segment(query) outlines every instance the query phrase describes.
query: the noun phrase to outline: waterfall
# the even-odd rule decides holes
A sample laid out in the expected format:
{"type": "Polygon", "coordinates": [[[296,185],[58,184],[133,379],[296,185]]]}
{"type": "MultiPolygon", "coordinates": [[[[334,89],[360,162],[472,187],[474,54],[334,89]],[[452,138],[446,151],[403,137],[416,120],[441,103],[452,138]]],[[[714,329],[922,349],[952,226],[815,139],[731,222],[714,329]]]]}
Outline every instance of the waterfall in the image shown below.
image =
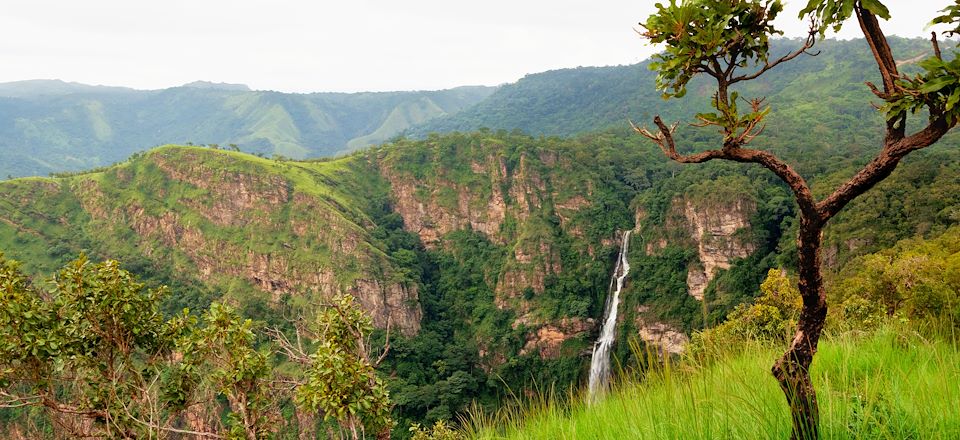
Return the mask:
{"type": "Polygon", "coordinates": [[[610,377],[610,351],[615,339],[615,331],[617,320],[619,301],[619,297],[630,269],[628,261],[628,250],[630,231],[624,231],[619,254],[611,282],[612,296],[609,296],[606,303],[604,319],[602,324],[600,337],[595,343],[592,356],[589,380],[589,397],[592,402],[601,391],[605,390],[608,385],[610,377]]]}

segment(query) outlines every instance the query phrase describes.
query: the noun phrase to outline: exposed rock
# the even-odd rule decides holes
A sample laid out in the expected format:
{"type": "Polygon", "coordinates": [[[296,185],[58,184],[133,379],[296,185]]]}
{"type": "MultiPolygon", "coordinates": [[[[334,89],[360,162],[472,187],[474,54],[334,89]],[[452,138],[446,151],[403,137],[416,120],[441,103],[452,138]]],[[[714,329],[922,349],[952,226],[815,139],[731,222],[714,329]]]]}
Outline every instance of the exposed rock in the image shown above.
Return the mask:
{"type": "Polygon", "coordinates": [[[213,223],[222,226],[238,226],[254,220],[260,220],[258,213],[274,209],[287,202],[290,196],[290,184],[280,175],[260,175],[230,171],[226,169],[207,166],[197,153],[181,153],[182,157],[174,161],[170,160],[161,153],[156,153],[153,158],[155,165],[173,180],[188,183],[198,188],[207,190],[208,194],[201,205],[197,205],[198,201],[184,200],[213,223]]]}
{"type": "Polygon", "coordinates": [[[72,189],[79,199],[83,210],[90,214],[93,219],[100,220],[106,220],[109,216],[105,209],[105,205],[104,196],[99,185],[95,180],[89,179],[81,179],[75,183],[72,189]]]}
{"type": "Polygon", "coordinates": [[[667,354],[677,355],[682,354],[686,346],[689,342],[689,337],[678,329],[668,324],[651,319],[647,315],[649,311],[649,306],[639,306],[636,310],[634,322],[639,337],[650,347],[656,349],[659,357],[662,357],[667,354]]]}
{"type": "Polygon", "coordinates": [[[479,164],[472,164],[471,168],[478,174],[489,173],[490,179],[490,198],[485,201],[477,200],[474,189],[443,181],[435,183],[425,199],[419,190],[427,185],[408,176],[402,176],[385,167],[381,171],[390,183],[396,211],[402,216],[406,230],[417,233],[427,247],[434,247],[445,234],[468,227],[482,233],[495,242],[502,243],[498,233],[507,213],[507,205],[501,188],[507,174],[505,159],[491,156],[489,161],[490,165],[485,169],[479,164]],[[444,191],[451,191],[455,193],[457,202],[455,207],[444,206],[439,199],[444,191]]]}
{"type": "Polygon", "coordinates": [[[755,249],[755,244],[739,233],[750,228],[749,220],[756,209],[755,204],[747,199],[739,199],[729,204],[696,204],[688,199],[673,201],[681,204],[683,216],[686,220],[687,230],[697,249],[700,267],[694,266],[688,270],[687,282],[690,295],[702,301],[704,291],[719,269],[729,269],[732,259],[748,257],[755,249]]]}
{"type": "MultiPolygon", "coordinates": [[[[508,217],[522,224],[529,221],[534,213],[544,215],[545,199],[549,199],[553,212],[560,219],[560,229],[571,236],[583,237],[583,226],[572,221],[576,214],[590,205],[589,196],[592,190],[591,182],[580,183],[575,188],[580,194],[568,188],[562,200],[557,191],[548,191],[548,183],[539,170],[542,165],[566,168],[573,166],[569,160],[553,151],[542,151],[534,155],[520,154],[516,167],[512,171],[508,169],[506,157],[490,154],[483,163],[475,161],[469,164],[470,173],[489,175],[489,181],[475,180],[467,184],[452,181],[444,177],[444,171],[440,170],[427,182],[391,169],[387,161],[380,164],[381,173],[390,183],[394,207],[403,219],[405,229],[418,234],[425,245],[432,248],[438,246],[443,236],[451,232],[469,228],[486,236],[491,242],[512,247],[512,256],[499,272],[491,274],[496,280],[496,304],[500,309],[509,308],[523,314],[530,306],[522,297],[527,288],[538,294],[544,292],[546,277],[562,272],[560,254],[549,239],[543,237],[502,233],[502,226],[508,217]],[[449,201],[451,194],[455,195],[456,204],[444,203],[444,195],[449,201]]],[[[582,251],[591,253],[595,243],[589,243],[582,251]]]]}
{"type": "MultiPolygon", "coordinates": [[[[566,200],[555,204],[556,212],[562,227],[566,228],[569,224],[573,215],[591,204],[584,196],[576,195],[566,200]]],[[[570,229],[571,236],[582,237],[583,235],[582,231],[578,226],[570,229]]],[[[558,198],[557,195],[553,195],[555,200],[558,198]]]]}
{"type": "Polygon", "coordinates": [[[246,251],[230,243],[206,237],[198,228],[184,225],[178,215],[168,212],[158,217],[146,214],[143,208],[135,204],[129,207],[127,214],[133,229],[142,237],[144,252],[152,253],[149,243],[152,236],[158,238],[165,245],[179,250],[188,256],[195,265],[201,280],[211,280],[225,275],[244,279],[265,292],[271,293],[276,301],[282,294],[301,294],[313,291],[327,298],[342,290],[349,291],[372,317],[375,325],[384,329],[388,324],[410,336],[419,330],[420,310],[415,304],[418,289],[395,283],[384,285],[375,279],[358,279],[347,285],[338,280],[334,267],[311,267],[307,265],[292,265],[290,257],[284,252],[262,253],[246,251]]]}
{"type": "Polygon", "coordinates": [[[591,332],[595,326],[594,319],[570,318],[564,318],[557,322],[540,326],[535,332],[529,332],[524,345],[519,354],[523,355],[534,352],[538,353],[541,359],[555,359],[561,356],[561,344],[570,339],[591,332]]]}
{"type": "Polygon", "coordinates": [[[372,315],[375,327],[384,328],[400,329],[403,334],[409,336],[415,333],[419,329],[421,316],[419,307],[411,307],[410,302],[418,297],[418,289],[416,284],[408,284],[392,283],[384,285],[379,281],[374,279],[370,280],[361,279],[356,281],[355,286],[350,289],[350,293],[356,297],[363,308],[372,315]]]}
{"type": "MultiPolygon", "coordinates": [[[[175,158],[162,151],[149,157],[171,181],[196,187],[203,191],[191,192],[191,199],[181,199],[177,209],[170,209],[152,200],[109,201],[94,181],[80,182],[75,189],[85,209],[93,217],[131,228],[139,237],[139,249],[148,257],[161,258],[162,264],[185,265],[176,268],[216,287],[233,279],[243,280],[279,301],[283,295],[315,295],[329,297],[341,291],[351,292],[379,328],[389,327],[409,336],[419,331],[420,312],[417,288],[394,276],[388,258],[370,243],[363,224],[354,223],[350,218],[359,218],[358,222],[370,222],[362,216],[357,216],[326,196],[296,191],[280,176],[267,173],[239,172],[226,167],[214,167],[204,163],[209,152],[182,151],[175,158]],[[217,226],[230,226],[238,228],[229,236],[207,235],[202,227],[205,221],[217,226]],[[272,234],[264,230],[295,236],[296,240],[275,242],[272,234]],[[168,255],[171,250],[186,257],[188,265],[168,255]]],[[[134,176],[128,185],[139,184],[134,176]]]]}
{"type": "Polygon", "coordinates": [[[655,322],[648,324],[638,324],[637,327],[640,338],[650,345],[656,348],[659,356],[667,354],[677,355],[682,354],[686,346],[690,342],[688,336],[673,327],[661,322],[655,322]]]}
{"type": "Polygon", "coordinates": [[[516,203],[517,206],[516,215],[521,221],[526,219],[532,210],[541,208],[542,200],[541,196],[546,190],[545,185],[540,175],[530,167],[529,160],[526,155],[521,155],[516,173],[511,179],[512,183],[509,194],[516,203]]]}
{"type": "Polygon", "coordinates": [[[547,242],[541,239],[523,239],[516,244],[512,261],[508,262],[497,281],[495,302],[498,308],[502,309],[511,308],[522,314],[529,310],[529,304],[521,298],[526,289],[531,289],[538,294],[544,291],[547,276],[561,273],[563,269],[559,253],[547,242]]]}

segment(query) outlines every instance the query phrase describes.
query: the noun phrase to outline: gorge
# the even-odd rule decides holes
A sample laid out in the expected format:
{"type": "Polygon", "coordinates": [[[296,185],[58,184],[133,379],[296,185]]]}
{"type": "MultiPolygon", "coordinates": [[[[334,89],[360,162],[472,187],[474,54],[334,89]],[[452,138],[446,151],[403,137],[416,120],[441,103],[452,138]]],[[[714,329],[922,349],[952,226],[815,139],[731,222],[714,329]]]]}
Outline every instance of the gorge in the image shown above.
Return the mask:
{"type": "MultiPolygon", "coordinates": [[[[84,252],[97,261],[113,257],[152,286],[169,285],[173,293],[164,306],[165,313],[204,309],[217,300],[234,304],[255,321],[275,327],[340,291],[351,293],[380,330],[374,337],[383,342],[389,329],[390,353],[381,365],[401,422],[452,420],[475,400],[483,407],[497,406],[508,388],[524,396],[550,385],[599,388],[611,362],[642,369],[644,362],[628,349],[633,341],[662,353],[678,354],[694,331],[722,322],[739,304],[753,301],[769,268],[789,267],[797,217],[788,190],[759,169],[717,164],[687,169],[667,162],[654,147],[624,128],[625,102],[639,115],[660,104],[656,95],[638,105],[632,90],[653,80],[640,66],[547,72],[497,90],[478,107],[432,122],[433,126],[476,129],[467,133],[419,134],[336,158],[299,161],[264,157],[216,148],[172,145],[152,149],[113,166],[53,178],[31,177],[0,182],[0,249],[38,280],[84,252]],[[528,132],[572,135],[562,138],[495,130],[498,115],[523,113],[528,132]],[[586,121],[579,131],[570,121],[586,121]]],[[[820,59],[832,61],[820,72],[801,62],[784,73],[788,79],[757,88],[787,104],[773,109],[764,143],[821,183],[844,179],[877,137],[883,120],[870,109],[849,104],[863,97],[842,85],[865,76],[848,57],[859,41],[826,43],[820,59]],[[828,103],[821,114],[802,115],[789,103],[812,97],[828,103]],[[793,140],[803,136],[814,138],[800,150],[793,140]],[[819,74],[817,88],[806,78],[819,74]]],[[[826,271],[834,277],[859,256],[885,249],[906,238],[935,236],[960,222],[960,155],[955,134],[938,147],[909,158],[893,176],[835,220],[824,236],[826,271]]],[[[680,140],[696,149],[708,141],[691,129],[680,140]]],[[[679,119],[697,109],[676,105],[665,108],[679,119]]],[[[897,40],[904,52],[918,51],[922,42],[897,40]]]]}

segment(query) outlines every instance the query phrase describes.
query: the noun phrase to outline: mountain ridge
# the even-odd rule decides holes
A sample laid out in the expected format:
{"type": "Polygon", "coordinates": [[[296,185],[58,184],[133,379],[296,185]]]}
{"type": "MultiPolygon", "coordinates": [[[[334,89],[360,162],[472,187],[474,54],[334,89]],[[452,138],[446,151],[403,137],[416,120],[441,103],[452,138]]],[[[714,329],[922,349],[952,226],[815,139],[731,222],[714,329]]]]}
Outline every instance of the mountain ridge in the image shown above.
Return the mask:
{"type": "Polygon", "coordinates": [[[479,86],[421,92],[331,93],[293,94],[269,91],[247,91],[238,86],[203,82],[160,90],[139,90],[86,85],[55,80],[42,80],[0,84],[0,175],[13,177],[75,171],[109,165],[151,146],[173,143],[237,145],[242,150],[267,156],[277,155],[301,159],[309,157],[330,156],[385,141],[405,129],[426,119],[456,112],[484,98],[493,89],[479,86]],[[429,102],[429,111],[416,111],[421,102],[429,102]],[[391,118],[396,111],[401,116],[391,118]]]}

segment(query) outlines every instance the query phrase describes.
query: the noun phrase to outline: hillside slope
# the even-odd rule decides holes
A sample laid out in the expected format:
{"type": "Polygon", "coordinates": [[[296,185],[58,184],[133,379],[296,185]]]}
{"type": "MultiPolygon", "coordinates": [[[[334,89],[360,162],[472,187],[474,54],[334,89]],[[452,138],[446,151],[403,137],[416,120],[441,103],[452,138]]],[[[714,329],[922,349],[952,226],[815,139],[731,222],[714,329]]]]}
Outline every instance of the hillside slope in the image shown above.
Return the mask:
{"type": "MultiPolygon", "coordinates": [[[[679,368],[649,372],[643,380],[624,382],[607,398],[590,406],[579,400],[570,404],[536,401],[525,410],[509,409],[502,412],[503,417],[475,418],[472,439],[612,439],[633,438],[656,439],[711,439],[722,438],[755,439],[788,438],[791,429],[788,408],[776,381],[769,373],[769,365],[781,352],[774,346],[751,346],[741,353],[725,355],[722,361],[700,365],[683,365],[679,368]]],[[[828,338],[822,341],[811,375],[817,388],[821,411],[821,435],[827,439],[850,439],[957,438],[960,433],[960,387],[955,379],[960,373],[960,352],[955,340],[925,339],[909,329],[884,328],[874,333],[828,338]]]]}
{"type": "MultiPolygon", "coordinates": [[[[468,131],[483,128],[512,130],[519,129],[530,134],[567,136],[613,126],[626,126],[628,118],[640,124],[649,124],[656,113],[668,120],[691,120],[694,114],[706,110],[713,87],[703,78],[694,79],[684,99],[663,100],[655,87],[655,72],[651,71],[648,60],[634,65],[607,67],[585,67],[530,74],[515,83],[504,85],[478,104],[457,114],[438,118],[410,130],[409,134],[416,137],[431,132],[468,131]]],[[[877,71],[862,69],[874,63],[864,39],[828,40],[816,43],[816,56],[803,56],[777,67],[774,71],[738,89],[744,97],[764,96],[773,107],[769,120],[769,130],[791,130],[810,125],[828,127],[846,134],[861,121],[873,120],[878,117],[869,103],[874,97],[863,85],[864,80],[879,78],[877,71]]],[[[932,52],[928,40],[893,38],[889,41],[898,59],[909,60],[932,52]]],[[[803,44],[800,40],[778,39],[771,43],[771,54],[786,53],[803,44]]]]}
{"type": "Polygon", "coordinates": [[[227,298],[249,307],[268,306],[292,295],[304,306],[340,291],[351,291],[382,327],[389,322],[409,335],[417,332],[420,318],[416,281],[405,278],[368,231],[373,223],[365,213],[367,200],[355,197],[357,193],[376,195],[378,182],[351,170],[358,167],[355,159],[313,163],[276,162],[244,154],[189,147],[163,147],[108,170],[60,179],[34,178],[11,180],[0,185],[0,237],[8,256],[24,260],[30,273],[52,273],[55,267],[83,251],[96,258],[116,258],[151,282],[171,284],[177,292],[176,305],[202,309],[213,299],[227,298]]]}

